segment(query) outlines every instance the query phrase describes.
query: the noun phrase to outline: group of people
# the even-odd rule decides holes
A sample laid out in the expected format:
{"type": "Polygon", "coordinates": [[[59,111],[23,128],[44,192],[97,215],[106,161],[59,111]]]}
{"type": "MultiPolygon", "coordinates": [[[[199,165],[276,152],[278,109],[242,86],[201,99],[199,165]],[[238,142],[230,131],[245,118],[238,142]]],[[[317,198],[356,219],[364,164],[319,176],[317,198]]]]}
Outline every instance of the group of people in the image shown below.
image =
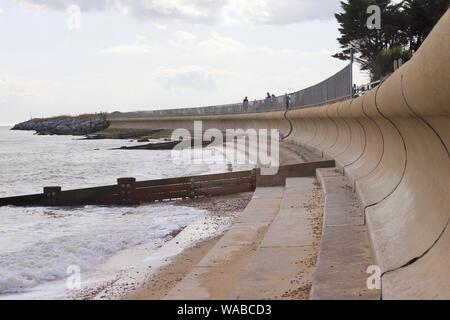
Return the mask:
{"type": "Polygon", "coordinates": [[[273,101],[271,102],[275,104],[277,100],[276,96],[273,94],[269,94],[271,93],[267,92],[267,95],[265,99],[266,102],[273,101]]]}
{"type": "MultiPolygon", "coordinates": [[[[273,101],[271,102],[275,104],[277,100],[276,96],[273,94],[269,94],[271,93],[267,92],[267,97],[266,95],[265,102],[273,101]]],[[[246,96],[243,101],[244,104],[248,104],[249,101],[247,96],[246,96]]],[[[257,102],[256,98],[255,100],[255,104],[257,102]]]]}
{"type": "MultiPolygon", "coordinates": [[[[267,102],[271,102],[274,106],[277,102],[277,98],[274,94],[270,94],[270,92],[267,92],[266,98],[264,100],[267,104],[267,102]]],[[[288,94],[287,93],[285,98],[286,102],[286,109],[289,109],[289,106],[290,98],[288,94]]],[[[244,106],[248,106],[249,101],[247,96],[246,96],[243,101],[244,106]]],[[[255,98],[254,102],[254,105],[257,105],[258,101],[255,98]]]]}

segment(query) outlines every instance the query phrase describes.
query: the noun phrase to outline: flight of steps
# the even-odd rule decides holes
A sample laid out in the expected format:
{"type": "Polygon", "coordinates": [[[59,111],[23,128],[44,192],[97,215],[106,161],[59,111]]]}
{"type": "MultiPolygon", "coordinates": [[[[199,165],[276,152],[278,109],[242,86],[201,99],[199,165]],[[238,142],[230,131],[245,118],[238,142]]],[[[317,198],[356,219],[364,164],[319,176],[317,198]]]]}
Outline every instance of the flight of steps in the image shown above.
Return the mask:
{"type": "Polygon", "coordinates": [[[368,290],[367,281],[371,274],[367,274],[367,268],[374,264],[372,258],[364,216],[363,212],[348,180],[335,167],[326,169],[317,169],[317,176],[320,182],[325,198],[324,218],[323,222],[321,242],[310,299],[360,299],[365,300],[380,299],[380,290],[368,290]]]}
{"type": "Polygon", "coordinates": [[[267,299],[296,298],[309,290],[307,283],[311,273],[307,274],[315,260],[315,248],[318,244],[317,238],[314,234],[314,218],[310,213],[311,201],[318,201],[313,199],[314,191],[317,187],[314,178],[288,178],[285,187],[257,188],[252,200],[233,226],[223,236],[219,241],[193,269],[190,273],[173,288],[165,298],[172,299],[267,299]]]}
{"type": "Polygon", "coordinates": [[[232,299],[254,300],[271,299],[307,299],[309,294],[313,268],[316,258],[316,253],[319,242],[320,236],[317,232],[320,228],[322,212],[320,202],[320,190],[315,186],[315,178],[288,178],[278,213],[269,228],[257,251],[239,277],[233,289],[227,298],[232,299]],[[318,206],[317,210],[310,210],[314,206],[318,206]]]}
{"type": "Polygon", "coordinates": [[[369,276],[366,272],[368,266],[373,265],[363,214],[354,193],[347,180],[335,169],[317,169],[317,177],[322,187],[323,193],[314,178],[287,178],[285,187],[257,188],[250,203],[235,223],[203,258],[167,295],[164,299],[199,300],[241,299],[246,300],[278,299],[380,299],[379,290],[369,290],[366,283],[369,276]]]}

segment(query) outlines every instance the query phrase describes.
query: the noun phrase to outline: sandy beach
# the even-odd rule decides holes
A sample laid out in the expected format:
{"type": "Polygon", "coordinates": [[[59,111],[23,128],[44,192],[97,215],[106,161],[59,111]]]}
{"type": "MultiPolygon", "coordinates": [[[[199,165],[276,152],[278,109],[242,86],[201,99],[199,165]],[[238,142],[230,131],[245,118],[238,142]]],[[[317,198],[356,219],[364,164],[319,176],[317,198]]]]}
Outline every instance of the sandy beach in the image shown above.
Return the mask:
{"type": "Polygon", "coordinates": [[[120,252],[101,265],[97,269],[103,274],[99,279],[96,274],[87,275],[81,290],[75,291],[64,298],[83,300],[141,299],[162,299],[167,293],[205,254],[231,226],[233,222],[245,208],[252,197],[252,192],[217,197],[182,200],[173,203],[178,206],[195,208],[205,211],[204,215],[196,221],[185,228],[174,232],[160,241],[148,243],[120,252]]]}
{"type": "MultiPolygon", "coordinates": [[[[128,294],[123,298],[131,300],[157,300],[164,299],[169,292],[183,279],[220,240],[220,236],[199,241],[176,256],[166,264],[161,266],[149,275],[145,283],[128,294]]],[[[314,244],[305,257],[295,262],[298,266],[298,272],[289,279],[290,284],[282,294],[272,297],[273,299],[294,300],[308,300],[312,283],[312,275],[315,268],[322,230],[323,210],[323,196],[319,184],[315,181],[313,193],[305,199],[304,205],[310,217],[307,222],[313,232],[314,244]]],[[[252,194],[248,193],[233,196],[205,199],[189,200],[188,204],[200,208],[209,210],[210,214],[224,215],[228,211],[237,217],[249,201],[252,194]]],[[[259,243],[267,230],[263,229],[259,234],[259,239],[253,244],[244,248],[238,255],[228,257],[226,265],[223,270],[218,268],[217,272],[224,274],[233,274],[232,269],[240,270],[248,261],[239,257],[246,256],[252,256],[258,248],[259,243]]],[[[215,279],[214,288],[215,295],[219,298],[224,296],[236,279],[221,277],[215,279]]]]}
{"type": "MultiPolygon", "coordinates": [[[[141,277],[130,286],[119,286],[121,293],[118,295],[108,290],[89,298],[112,299],[143,300],[162,300],[200,261],[217,243],[225,232],[230,228],[252,199],[253,192],[225,196],[182,200],[175,201],[176,205],[195,208],[207,211],[208,221],[203,222],[202,229],[194,225],[189,226],[171,239],[161,249],[174,243],[179,246],[188,236],[189,240],[185,245],[181,245],[178,252],[160,261],[146,271],[145,276],[141,277]],[[190,231],[195,229],[194,234],[190,231]]],[[[278,298],[304,300],[308,299],[312,281],[312,273],[314,269],[317,257],[317,250],[312,250],[306,260],[298,262],[302,265],[302,272],[290,281],[297,289],[287,291],[278,298]]],[[[308,222],[312,228],[318,246],[322,230],[323,198],[318,183],[314,192],[305,204],[312,217],[308,222]]],[[[282,164],[290,164],[304,161],[299,154],[282,146],[280,160],[282,164]]],[[[267,230],[260,232],[261,238],[254,245],[247,248],[248,253],[244,255],[252,256],[257,249],[258,244],[267,230]]],[[[238,259],[234,262],[230,260],[227,269],[234,267],[238,270],[243,262],[238,259]]],[[[217,292],[221,293],[221,288],[227,288],[228,283],[217,283],[217,292]]]]}
{"type": "MultiPolygon", "coordinates": [[[[144,285],[126,296],[127,300],[158,300],[163,299],[168,292],[188,273],[219,240],[221,235],[213,238],[202,240],[175,257],[166,265],[162,267],[155,273],[151,275],[144,285]]],[[[197,208],[207,210],[209,214],[218,216],[231,215],[235,218],[243,211],[251,199],[253,193],[242,193],[238,194],[211,198],[191,199],[176,202],[180,205],[196,207],[197,208]]]]}

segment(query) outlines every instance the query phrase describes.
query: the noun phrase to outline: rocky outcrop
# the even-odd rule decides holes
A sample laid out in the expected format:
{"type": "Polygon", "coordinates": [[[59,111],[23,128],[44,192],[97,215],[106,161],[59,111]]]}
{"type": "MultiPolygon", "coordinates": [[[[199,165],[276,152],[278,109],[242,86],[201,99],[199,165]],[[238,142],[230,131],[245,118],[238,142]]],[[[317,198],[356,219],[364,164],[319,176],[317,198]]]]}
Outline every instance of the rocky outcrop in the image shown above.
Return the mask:
{"type": "Polygon", "coordinates": [[[107,121],[100,117],[89,119],[82,119],[74,117],[75,118],[47,119],[33,119],[15,125],[11,130],[32,130],[41,135],[85,135],[97,132],[106,129],[109,125],[107,121]]]}
{"type": "MultiPolygon", "coordinates": [[[[127,146],[123,146],[120,148],[110,149],[113,150],[171,150],[175,148],[182,141],[170,141],[166,142],[163,142],[151,143],[143,145],[127,146]]],[[[201,141],[202,147],[206,147],[212,143],[212,141],[201,141]]],[[[195,140],[191,139],[191,147],[194,148],[196,147],[195,140]]]]}

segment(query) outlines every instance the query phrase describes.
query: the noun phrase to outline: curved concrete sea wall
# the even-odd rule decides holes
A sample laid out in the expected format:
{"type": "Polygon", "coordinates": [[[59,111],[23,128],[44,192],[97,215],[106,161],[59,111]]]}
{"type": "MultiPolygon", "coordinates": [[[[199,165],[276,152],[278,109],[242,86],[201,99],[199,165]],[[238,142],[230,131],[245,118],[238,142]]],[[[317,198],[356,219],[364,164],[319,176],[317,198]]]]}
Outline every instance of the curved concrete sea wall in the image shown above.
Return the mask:
{"type": "Polygon", "coordinates": [[[380,85],[365,95],[354,99],[317,107],[292,110],[249,114],[227,114],[212,116],[144,118],[134,119],[112,119],[110,128],[169,129],[184,128],[193,129],[193,120],[203,120],[203,129],[252,128],[276,128],[288,133],[292,124],[293,129],[287,140],[311,150],[322,156],[335,159],[337,167],[349,178],[364,209],[372,248],[376,263],[382,270],[382,295],[384,299],[450,299],[450,160],[449,156],[450,144],[450,12],[448,10],[414,57],[380,85]]]}

